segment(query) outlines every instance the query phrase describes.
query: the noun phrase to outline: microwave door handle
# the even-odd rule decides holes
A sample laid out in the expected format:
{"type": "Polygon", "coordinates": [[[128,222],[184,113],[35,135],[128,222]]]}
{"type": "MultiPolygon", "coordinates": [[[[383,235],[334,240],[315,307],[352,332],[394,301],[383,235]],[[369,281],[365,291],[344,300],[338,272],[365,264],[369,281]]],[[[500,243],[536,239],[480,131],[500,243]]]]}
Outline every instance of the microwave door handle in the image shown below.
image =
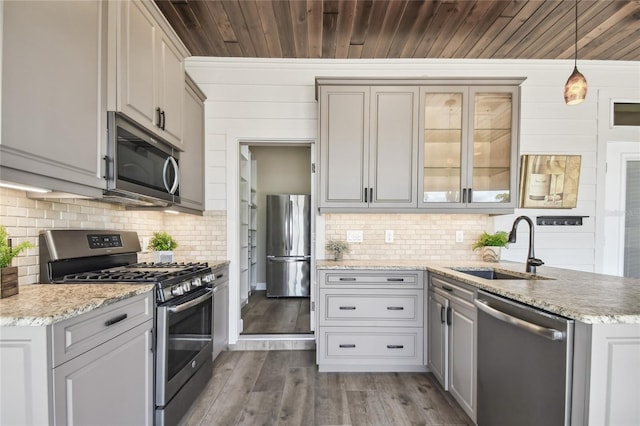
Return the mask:
{"type": "Polygon", "coordinates": [[[171,164],[173,168],[174,172],[174,181],[169,193],[173,194],[177,191],[180,181],[179,167],[177,162],[174,157],[169,157],[169,161],[171,164]]]}
{"type": "Polygon", "coordinates": [[[163,168],[163,183],[166,189],[170,194],[174,194],[178,187],[179,183],[179,169],[177,163],[173,157],[169,156],[165,161],[163,168]],[[170,189],[167,179],[167,167],[171,164],[173,168],[174,172],[174,180],[170,189]]]}

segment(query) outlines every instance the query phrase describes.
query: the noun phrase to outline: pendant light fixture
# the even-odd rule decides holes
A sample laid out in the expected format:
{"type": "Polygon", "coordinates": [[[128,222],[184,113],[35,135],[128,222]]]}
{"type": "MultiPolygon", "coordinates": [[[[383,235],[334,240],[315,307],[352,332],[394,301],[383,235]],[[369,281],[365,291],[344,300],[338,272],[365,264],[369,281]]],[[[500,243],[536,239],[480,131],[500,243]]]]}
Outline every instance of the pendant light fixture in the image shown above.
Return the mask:
{"type": "Polygon", "coordinates": [[[567,81],[564,90],[564,98],[567,105],[575,105],[581,103],[586,98],[587,90],[587,82],[584,76],[577,70],[577,54],[578,32],[578,8],[577,6],[578,0],[575,0],[575,46],[574,69],[567,81]]]}

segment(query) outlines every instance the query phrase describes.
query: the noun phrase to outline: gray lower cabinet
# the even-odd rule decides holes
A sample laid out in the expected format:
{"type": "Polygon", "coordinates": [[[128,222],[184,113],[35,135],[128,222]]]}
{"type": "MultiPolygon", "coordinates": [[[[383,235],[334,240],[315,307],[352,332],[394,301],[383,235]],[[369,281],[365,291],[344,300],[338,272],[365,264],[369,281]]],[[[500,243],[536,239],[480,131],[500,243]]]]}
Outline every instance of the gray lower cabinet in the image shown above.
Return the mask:
{"type": "Polygon", "coordinates": [[[424,371],[423,352],[424,343],[423,318],[424,314],[423,273],[419,271],[381,271],[371,270],[345,271],[319,270],[318,324],[317,359],[320,371],[424,371]]]}
{"type": "Polygon", "coordinates": [[[214,270],[215,280],[214,284],[213,309],[213,357],[214,361],[222,351],[226,350],[228,345],[229,327],[229,267],[226,265],[214,270]]]}
{"type": "Polygon", "coordinates": [[[451,279],[436,275],[430,274],[428,300],[429,307],[428,366],[445,389],[448,390],[471,419],[475,421],[477,408],[476,331],[476,309],[473,304],[476,294],[475,288],[451,279]]]}
{"type": "Polygon", "coordinates": [[[113,425],[118,424],[153,425],[153,336],[154,298],[150,291],[51,325],[41,326],[7,326],[0,329],[0,352],[2,380],[2,399],[0,403],[0,424],[43,425],[113,425]]]}

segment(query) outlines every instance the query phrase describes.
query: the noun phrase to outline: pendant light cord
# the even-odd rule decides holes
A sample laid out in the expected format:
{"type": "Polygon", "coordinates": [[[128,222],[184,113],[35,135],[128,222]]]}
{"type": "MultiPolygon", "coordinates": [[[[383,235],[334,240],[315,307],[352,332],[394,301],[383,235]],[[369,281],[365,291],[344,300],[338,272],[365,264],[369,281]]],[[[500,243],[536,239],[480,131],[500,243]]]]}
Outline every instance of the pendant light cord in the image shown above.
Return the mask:
{"type": "Polygon", "coordinates": [[[575,41],[574,48],[575,46],[574,63],[574,68],[578,69],[577,68],[577,53],[578,33],[578,0],[575,0],[575,41]]]}

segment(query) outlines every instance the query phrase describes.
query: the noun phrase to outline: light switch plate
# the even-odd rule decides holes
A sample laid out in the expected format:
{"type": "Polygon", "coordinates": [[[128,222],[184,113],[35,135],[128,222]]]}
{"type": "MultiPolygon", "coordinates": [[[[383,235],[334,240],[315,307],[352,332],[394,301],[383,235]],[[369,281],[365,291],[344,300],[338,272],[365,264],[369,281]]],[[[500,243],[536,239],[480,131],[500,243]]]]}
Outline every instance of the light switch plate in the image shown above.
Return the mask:
{"type": "Polygon", "coordinates": [[[357,231],[347,231],[347,242],[354,243],[359,243],[363,242],[363,231],[359,230],[357,231]]]}
{"type": "Polygon", "coordinates": [[[462,230],[457,230],[455,235],[455,239],[456,243],[460,243],[464,242],[464,234],[462,230]]]}
{"type": "Polygon", "coordinates": [[[393,243],[394,241],[394,231],[392,230],[386,230],[385,233],[385,243],[393,243]]]}

